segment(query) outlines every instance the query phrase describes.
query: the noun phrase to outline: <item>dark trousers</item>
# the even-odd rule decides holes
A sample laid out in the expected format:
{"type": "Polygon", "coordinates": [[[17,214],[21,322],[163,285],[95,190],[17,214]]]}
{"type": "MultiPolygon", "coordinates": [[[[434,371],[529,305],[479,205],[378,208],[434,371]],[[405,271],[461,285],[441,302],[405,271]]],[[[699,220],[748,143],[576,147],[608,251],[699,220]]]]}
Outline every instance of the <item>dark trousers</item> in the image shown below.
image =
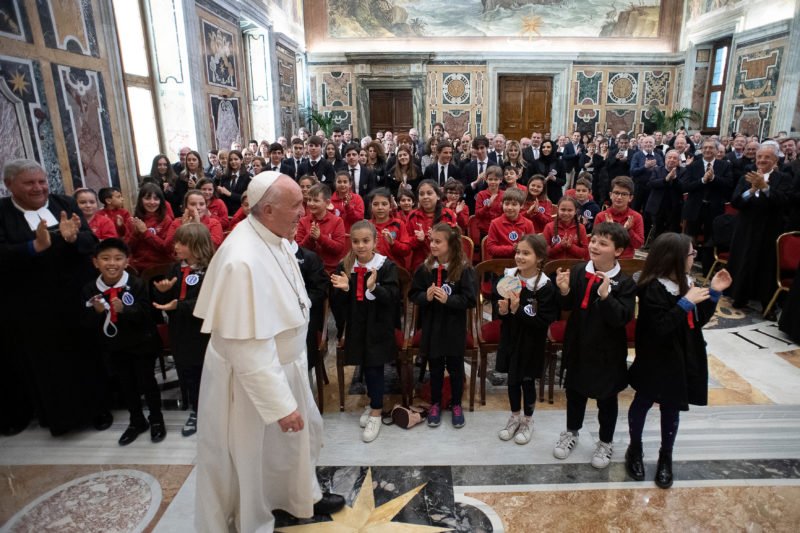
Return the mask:
{"type": "Polygon", "coordinates": [[[508,384],[508,394],[511,411],[515,413],[523,409],[525,416],[531,417],[534,410],[536,399],[535,380],[529,377],[525,377],[520,384],[508,384]],[[524,398],[524,406],[522,403],[524,398]]]}
{"type": "Polygon", "coordinates": [[[196,413],[198,412],[199,391],[203,365],[176,365],[179,378],[183,388],[186,393],[190,409],[196,413]]]}
{"type": "Polygon", "coordinates": [[[442,398],[442,391],[444,383],[444,372],[445,366],[450,377],[451,391],[451,405],[461,405],[463,392],[464,376],[464,357],[452,356],[450,357],[442,357],[429,360],[431,391],[431,400],[432,404],[441,404],[442,398]]]}
{"type": "Polygon", "coordinates": [[[686,223],[686,233],[693,237],[696,243],[699,236],[703,236],[703,246],[696,246],[698,253],[698,261],[702,264],[703,270],[703,275],[707,274],[713,262],[713,246],[708,246],[713,243],[713,222],[716,217],[724,213],[724,207],[718,207],[714,204],[707,202],[703,202],[697,219],[686,223]]]}
{"type": "Polygon", "coordinates": [[[384,383],[384,365],[377,366],[363,367],[365,384],[367,388],[367,392],[370,399],[370,408],[375,410],[382,409],[385,384],[384,383]]]}
{"type": "MultiPolygon", "coordinates": [[[[654,400],[637,392],[629,409],[628,416],[630,439],[631,445],[637,445],[641,446],[643,430],[646,418],[648,412],[655,402],[654,400]]],[[[661,451],[666,452],[672,452],[679,425],[679,416],[680,410],[675,406],[667,405],[663,404],[659,404],[661,415],[661,451]]]]}
{"type": "MultiPolygon", "coordinates": [[[[596,399],[598,411],[598,419],[600,426],[599,436],[601,441],[608,443],[612,443],[618,414],[618,396],[615,394],[603,399],[596,399]]],[[[572,432],[576,432],[582,428],[583,424],[588,397],[584,396],[580,393],[574,390],[568,388],[566,391],[567,405],[567,429],[572,432]]]]}
{"type": "Polygon", "coordinates": [[[662,210],[654,217],[653,223],[655,227],[654,238],[665,232],[675,232],[680,233],[680,207],[670,209],[662,210]]]}
{"type": "Polygon", "coordinates": [[[141,395],[144,394],[149,413],[149,422],[162,422],[163,418],[161,410],[161,397],[159,388],[155,378],[155,366],[156,354],[144,355],[133,350],[113,352],[109,354],[111,370],[118,377],[122,399],[130,414],[130,424],[140,426],[144,425],[145,420],[141,404],[141,395]]]}

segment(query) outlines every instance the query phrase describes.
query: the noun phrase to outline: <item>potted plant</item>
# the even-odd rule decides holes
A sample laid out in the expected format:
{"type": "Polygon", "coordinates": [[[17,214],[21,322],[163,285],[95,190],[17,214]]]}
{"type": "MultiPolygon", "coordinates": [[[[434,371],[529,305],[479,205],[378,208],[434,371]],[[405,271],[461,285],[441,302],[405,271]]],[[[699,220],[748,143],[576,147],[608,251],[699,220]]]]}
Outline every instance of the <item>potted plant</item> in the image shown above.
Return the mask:
{"type": "Polygon", "coordinates": [[[702,115],[699,113],[689,108],[683,108],[674,110],[670,113],[662,110],[655,106],[650,106],[648,119],[654,127],[653,131],[675,131],[681,127],[686,127],[687,121],[694,121],[702,124],[702,115]]]}
{"type": "Polygon", "coordinates": [[[316,124],[317,128],[318,129],[322,130],[327,138],[331,137],[333,126],[333,116],[330,114],[321,113],[316,109],[312,107],[307,107],[304,111],[307,121],[309,129],[313,131],[313,124],[316,124]]]}

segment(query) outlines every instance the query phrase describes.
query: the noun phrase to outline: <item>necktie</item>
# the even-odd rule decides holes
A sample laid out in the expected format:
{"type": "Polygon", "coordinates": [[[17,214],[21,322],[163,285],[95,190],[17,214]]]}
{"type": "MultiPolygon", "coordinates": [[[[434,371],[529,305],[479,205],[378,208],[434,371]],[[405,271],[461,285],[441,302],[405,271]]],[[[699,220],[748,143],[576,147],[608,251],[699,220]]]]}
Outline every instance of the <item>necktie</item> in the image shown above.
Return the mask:
{"type": "Polygon", "coordinates": [[[539,151],[538,149],[534,149],[533,154],[534,152],[534,159],[537,160],[539,159],[539,151]]]}
{"type": "Polygon", "coordinates": [[[355,168],[350,168],[350,174],[352,183],[355,185],[355,168]]]}
{"type": "Polygon", "coordinates": [[[277,172],[279,170],[278,167],[274,166],[272,167],[272,171],[276,171],[277,172]]]}
{"type": "Polygon", "coordinates": [[[186,298],[187,286],[186,280],[187,276],[191,273],[191,268],[189,265],[181,267],[181,287],[180,291],[179,300],[182,301],[186,298]]]}
{"type": "Polygon", "coordinates": [[[299,174],[299,172],[300,160],[295,159],[295,178],[297,178],[299,174]]]}
{"type": "Polygon", "coordinates": [[[587,287],[581,305],[581,309],[587,309],[593,285],[600,279],[594,274],[586,272],[586,278],[588,281],[587,287]]]}
{"type": "Polygon", "coordinates": [[[112,287],[103,292],[107,299],[110,305],[110,319],[112,323],[117,323],[117,313],[112,303],[112,301],[118,297],[120,287],[112,287]]]}
{"type": "Polygon", "coordinates": [[[482,174],[484,171],[484,162],[479,162],[479,174],[482,174]]]}
{"type": "Polygon", "coordinates": [[[232,192],[235,188],[237,180],[237,178],[238,177],[234,176],[231,181],[231,190],[232,192]]]}
{"type": "Polygon", "coordinates": [[[439,265],[437,268],[437,280],[436,284],[438,288],[442,286],[442,277],[443,279],[442,273],[445,269],[444,265],[439,265]]]}
{"type": "Polygon", "coordinates": [[[706,172],[707,172],[711,171],[712,167],[712,166],[711,162],[707,162],[706,168],[706,172]]]}
{"type": "Polygon", "coordinates": [[[439,185],[442,186],[444,183],[446,178],[445,177],[445,170],[444,166],[440,166],[439,183],[440,181],[439,185]]]}
{"type": "Polygon", "coordinates": [[[498,152],[496,152],[497,162],[498,165],[502,165],[503,159],[502,154],[498,152]]]}
{"type": "Polygon", "coordinates": [[[356,266],[354,270],[357,276],[356,295],[357,301],[363,301],[365,294],[365,275],[367,271],[366,267],[360,267],[356,266]]]}

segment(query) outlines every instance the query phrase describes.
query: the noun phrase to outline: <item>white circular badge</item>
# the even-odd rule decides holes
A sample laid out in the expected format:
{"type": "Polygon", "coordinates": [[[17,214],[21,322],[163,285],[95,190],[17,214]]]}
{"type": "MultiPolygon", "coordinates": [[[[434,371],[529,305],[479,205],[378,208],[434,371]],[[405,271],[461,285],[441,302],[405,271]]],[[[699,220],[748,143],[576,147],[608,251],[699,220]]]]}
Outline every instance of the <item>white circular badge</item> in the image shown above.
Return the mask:
{"type": "Polygon", "coordinates": [[[125,305],[130,306],[134,304],[134,298],[132,294],[128,292],[125,292],[122,297],[122,301],[125,305]]]}
{"type": "Polygon", "coordinates": [[[187,285],[192,286],[196,285],[199,281],[200,277],[196,274],[191,274],[187,276],[185,281],[187,285]]]}

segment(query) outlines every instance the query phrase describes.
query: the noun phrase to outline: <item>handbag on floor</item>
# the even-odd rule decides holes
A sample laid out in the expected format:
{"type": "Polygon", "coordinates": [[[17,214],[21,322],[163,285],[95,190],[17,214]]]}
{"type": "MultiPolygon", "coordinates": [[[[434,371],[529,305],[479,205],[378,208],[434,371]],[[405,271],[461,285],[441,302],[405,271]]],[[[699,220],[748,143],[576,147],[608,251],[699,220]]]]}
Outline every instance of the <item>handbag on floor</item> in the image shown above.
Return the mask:
{"type": "Polygon", "coordinates": [[[404,429],[408,429],[423,422],[426,418],[428,413],[428,409],[421,406],[416,406],[404,407],[398,404],[393,407],[391,414],[391,418],[393,425],[396,425],[404,429]]]}

